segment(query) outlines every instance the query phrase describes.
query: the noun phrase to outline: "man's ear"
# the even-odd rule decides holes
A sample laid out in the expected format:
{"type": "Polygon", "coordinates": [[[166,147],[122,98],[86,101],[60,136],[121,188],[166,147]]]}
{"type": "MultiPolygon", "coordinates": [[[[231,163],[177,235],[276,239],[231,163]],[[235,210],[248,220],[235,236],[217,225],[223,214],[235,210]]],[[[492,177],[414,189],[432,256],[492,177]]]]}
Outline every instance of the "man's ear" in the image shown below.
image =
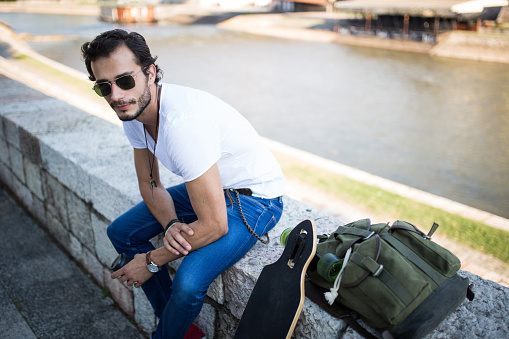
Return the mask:
{"type": "Polygon", "coordinates": [[[155,83],[156,77],[156,68],[154,64],[151,64],[146,70],[148,74],[148,80],[149,84],[151,84],[155,83]]]}

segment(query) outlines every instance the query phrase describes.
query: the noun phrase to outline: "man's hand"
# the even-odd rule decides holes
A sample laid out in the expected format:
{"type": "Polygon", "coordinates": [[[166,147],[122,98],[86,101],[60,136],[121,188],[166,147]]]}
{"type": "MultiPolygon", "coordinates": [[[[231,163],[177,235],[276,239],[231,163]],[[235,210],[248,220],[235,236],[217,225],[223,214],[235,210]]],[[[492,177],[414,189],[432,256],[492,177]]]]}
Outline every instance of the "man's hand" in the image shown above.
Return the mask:
{"type": "Polygon", "coordinates": [[[152,277],[153,273],[149,271],[146,265],[146,254],[136,254],[133,260],[120,269],[112,273],[111,276],[112,279],[116,279],[118,278],[121,283],[125,282],[129,286],[133,286],[138,288],[145,282],[152,277]]]}
{"type": "Polygon", "coordinates": [[[190,236],[194,235],[194,231],[186,224],[182,223],[176,223],[167,231],[163,239],[164,246],[167,250],[176,255],[181,255],[179,254],[187,255],[192,248],[188,241],[185,239],[181,233],[182,232],[190,236]]]}

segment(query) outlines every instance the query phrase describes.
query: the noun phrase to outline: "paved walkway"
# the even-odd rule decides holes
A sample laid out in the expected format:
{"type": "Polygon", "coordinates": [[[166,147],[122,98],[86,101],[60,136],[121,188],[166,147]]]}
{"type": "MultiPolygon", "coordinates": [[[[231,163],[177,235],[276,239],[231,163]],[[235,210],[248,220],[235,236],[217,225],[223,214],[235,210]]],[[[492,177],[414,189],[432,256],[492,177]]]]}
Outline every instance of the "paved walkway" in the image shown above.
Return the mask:
{"type": "Polygon", "coordinates": [[[0,282],[0,337],[17,339],[44,338],[145,338],[141,333],[115,305],[112,299],[106,296],[106,291],[101,289],[92,281],[90,276],[82,271],[22,209],[9,196],[0,186],[0,221],[2,236],[0,243],[0,272],[2,272],[0,282]]]}

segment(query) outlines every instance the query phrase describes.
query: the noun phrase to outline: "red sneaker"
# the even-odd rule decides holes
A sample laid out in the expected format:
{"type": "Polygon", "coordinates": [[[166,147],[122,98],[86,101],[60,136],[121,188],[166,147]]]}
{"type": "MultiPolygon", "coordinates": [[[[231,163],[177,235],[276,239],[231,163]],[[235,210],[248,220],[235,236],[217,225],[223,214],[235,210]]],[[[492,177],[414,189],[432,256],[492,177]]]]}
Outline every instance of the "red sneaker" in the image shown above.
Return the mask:
{"type": "Polygon", "coordinates": [[[185,339],[201,339],[205,337],[205,335],[198,327],[193,324],[192,324],[187,333],[185,337],[185,339]]]}

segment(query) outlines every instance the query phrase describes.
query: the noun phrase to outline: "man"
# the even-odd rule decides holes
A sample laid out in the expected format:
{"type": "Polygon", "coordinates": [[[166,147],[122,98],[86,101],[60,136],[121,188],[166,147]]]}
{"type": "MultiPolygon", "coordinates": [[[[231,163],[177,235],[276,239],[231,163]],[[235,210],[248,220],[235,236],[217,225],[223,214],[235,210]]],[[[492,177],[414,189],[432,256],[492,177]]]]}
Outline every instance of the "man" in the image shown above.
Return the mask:
{"type": "Polygon", "coordinates": [[[108,228],[108,235],[118,253],[125,253],[133,260],[110,276],[130,286],[142,287],[160,321],[152,334],[152,338],[183,338],[202,307],[207,289],[214,279],[245,255],[261,236],[273,228],[280,219],[283,207],[284,178],[277,162],[248,122],[236,110],[217,98],[205,92],[169,84],[160,84],[161,72],[143,37],[137,33],[116,29],[102,34],[82,46],[81,51],[91,80],[95,82],[94,90],[108,102],[123,123],[124,130],[134,150],[134,160],[139,186],[143,201],[114,221],[108,228]],[[165,189],[159,179],[158,160],[171,171],[184,179],[183,184],[165,189]],[[170,280],[165,264],[185,256],[173,280],[170,280]],[[155,249],[149,239],[165,231],[163,247],[155,249]]]}

